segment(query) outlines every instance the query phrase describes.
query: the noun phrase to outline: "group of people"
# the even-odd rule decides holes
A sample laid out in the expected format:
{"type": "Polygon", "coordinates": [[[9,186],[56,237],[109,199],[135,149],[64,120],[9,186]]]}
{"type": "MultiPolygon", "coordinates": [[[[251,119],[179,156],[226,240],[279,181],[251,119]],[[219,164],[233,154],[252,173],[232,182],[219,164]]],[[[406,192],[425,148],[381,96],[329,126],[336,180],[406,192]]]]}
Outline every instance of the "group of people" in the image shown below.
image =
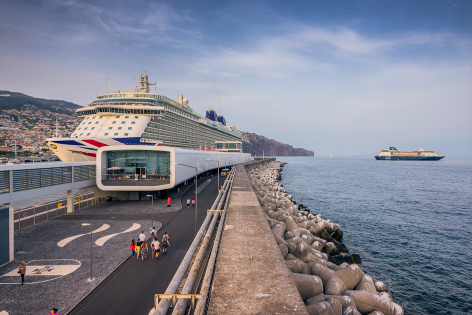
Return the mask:
{"type": "MultiPolygon", "coordinates": [[[[166,231],[164,234],[161,242],[159,242],[155,228],[153,227],[150,234],[152,240],[151,245],[152,255],[152,259],[156,258],[157,261],[159,255],[162,249],[163,254],[167,254],[167,248],[170,246],[169,237],[166,231]]],[[[134,238],[130,244],[130,248],[132,252],[132,256],[134,257],[136,253],[136,257],[138,260],[141,253],[141,260],[147,259],[149,249],[144,232],[143,231],[139,234],[137,243],[134,238]]]]}
{"type": "Polygon", "coordinates": [[[195,206],[195,199],[189,200],[191,199],[187,199],[187,205],[189,209],[190,205],[191,202],[192,206],[195,206]]]}

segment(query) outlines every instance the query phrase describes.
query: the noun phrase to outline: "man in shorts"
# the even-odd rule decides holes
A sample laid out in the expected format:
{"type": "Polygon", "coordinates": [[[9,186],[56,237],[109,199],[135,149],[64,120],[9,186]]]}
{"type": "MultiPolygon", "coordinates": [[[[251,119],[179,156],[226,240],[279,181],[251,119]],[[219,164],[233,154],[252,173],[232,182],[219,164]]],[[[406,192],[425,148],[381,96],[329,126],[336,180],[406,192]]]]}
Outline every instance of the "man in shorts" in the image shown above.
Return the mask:
{"type": "Polygon", "coordinates": [[[166,254],[167,250],[167,249],[170,245],[169,241],[169,237],[167,233],[168,232],[165,232],[162,240],[162,244],[163,254],[166,254]]]}
{"type": "Polygon", "coordinates": [[[155,228],[154,226],[151,230],[150,235],[152,239],[155,239],[156,237],[156,233],[157,233],[155,229],[155,228]]]}
{"type": "Polygon", "coordinates": [[[187,199],[187,205],[189,209],[190,206],[190,199],[187,199]]]}
{"type": "Polygon", "coordinates": [[[154,251],[156,259],[157,261],[161,248],[160,243],[157,238],[156,238],[153,243],[154,247],[154,251]]]}
{"type": "Polygon", "coordinates": [[[143,231],[142,230],[141,235],[140,233],[138,237],[140,242],[144,242],[146,239],[146,237],[143,231]]]}

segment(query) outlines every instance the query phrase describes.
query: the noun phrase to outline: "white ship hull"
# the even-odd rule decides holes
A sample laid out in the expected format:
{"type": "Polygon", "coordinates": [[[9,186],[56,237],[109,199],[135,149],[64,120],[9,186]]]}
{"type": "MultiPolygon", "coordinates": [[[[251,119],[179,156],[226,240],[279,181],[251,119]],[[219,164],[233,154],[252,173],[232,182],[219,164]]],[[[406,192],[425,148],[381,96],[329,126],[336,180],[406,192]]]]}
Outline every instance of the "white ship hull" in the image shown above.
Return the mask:
{"type": "Polygon", "coordinates": [[[83,138],[50,138],[46,140],[48,144],[61,161],[66,162],[95,161],[96,159],[97,150],[102,147],[124,145],[133,145],[162,146],[162,143],[152,143],[142,142],[141,137],[121,138],[108,138],[95,138],[91,139],[83,138]]]}

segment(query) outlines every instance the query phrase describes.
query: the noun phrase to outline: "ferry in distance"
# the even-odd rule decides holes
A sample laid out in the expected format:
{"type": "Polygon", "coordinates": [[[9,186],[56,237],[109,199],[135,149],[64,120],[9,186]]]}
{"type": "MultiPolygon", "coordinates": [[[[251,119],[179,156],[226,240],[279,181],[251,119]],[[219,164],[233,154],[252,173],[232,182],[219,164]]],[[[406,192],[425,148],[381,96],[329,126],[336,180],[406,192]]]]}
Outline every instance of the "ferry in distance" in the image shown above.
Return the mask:
{"type": "Polygon", "coordinates": [[[391,147],[387,150],[380,150],[378,154],[375,157],[376,160],[396,160],[419,161],[436,161],[446,157],[438,155],[433,151],[424,151],[421,147],[417,150],[407,151],[398,151],[395,147],[391,147]]]}

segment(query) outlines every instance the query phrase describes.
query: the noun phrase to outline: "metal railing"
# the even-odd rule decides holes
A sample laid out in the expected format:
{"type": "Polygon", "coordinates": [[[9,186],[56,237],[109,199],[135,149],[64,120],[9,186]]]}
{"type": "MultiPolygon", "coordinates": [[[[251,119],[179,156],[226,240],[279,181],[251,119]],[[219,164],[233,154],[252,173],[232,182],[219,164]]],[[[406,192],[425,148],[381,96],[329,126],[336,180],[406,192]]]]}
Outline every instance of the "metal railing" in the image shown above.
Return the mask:
{"type": "Polygon", "coordinates": [[[164,295],[158,293],[154,297],[154,308],[153,315],[162,315],[166,314],[171,306],[173,307],[172,315],[183,314],[186,312],[189,300],[190,299],[192,303],[190,309],[194,311],[195,299],[199,299],[195,310],[201,309],[205,311],[209,293],[220,240],[226,212],[235,172],[235,166],[233,168],[224,184],[211,208],[207,211],[207,215],[192,244],[167,289],[164,295]],[[203,282],[200,294],[191,294],[195,287],[198,287],[199,283],[196,283],[201,268],[211,240],[218,220],[219,224],[213,244],[210,258],[203,282]],[[185,276],[194,256],[195,258],[180,294],[176,293],[185,276]],[[197,249],[200,244],[199,252],[196,254],[197,249]]]}
{"type": "MultiPolygon", "coordinates": [[[[14,220],[15,230],[21,230],[21,227],[31,226],[41,222],[44,222],[56,217],[61,216],[67,213],[67,199],[65,198],[17,210],[14,211],[14,220]]],[[[74,197],[74,211],[97,203],[99,200],[94,198],[94,192],[88,192],[74,197]]]]}

